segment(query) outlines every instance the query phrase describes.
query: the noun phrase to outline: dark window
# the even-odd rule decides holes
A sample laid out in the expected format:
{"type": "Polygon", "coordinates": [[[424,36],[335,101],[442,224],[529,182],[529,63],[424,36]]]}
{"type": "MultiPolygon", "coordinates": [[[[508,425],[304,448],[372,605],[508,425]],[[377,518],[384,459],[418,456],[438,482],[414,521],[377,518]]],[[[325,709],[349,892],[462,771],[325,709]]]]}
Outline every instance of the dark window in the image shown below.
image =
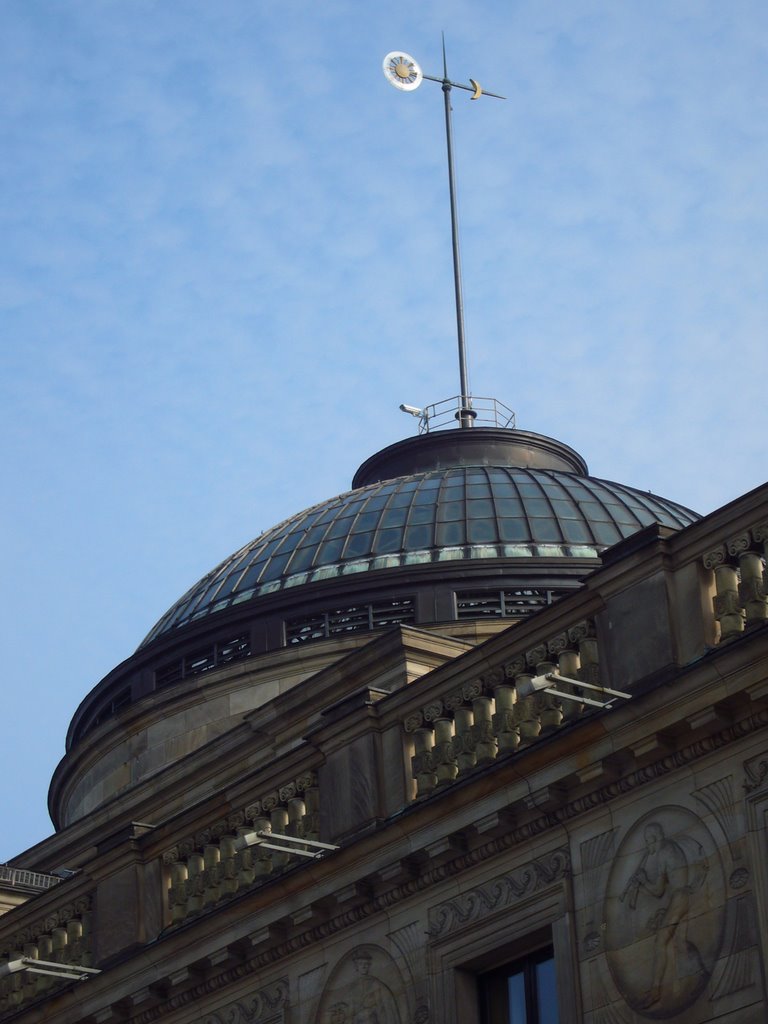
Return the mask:
{"type": "Polygon", "coordinates": [[[481,978],[481,1008],[483,1024],[559,1024],[559,1017],[556,992],[554,955],[552,949],[545,949],[531,956],[515,962],[481,978]]]}
{"type": "Polygon", "coordinates": [[[410,598],[385,599],[375,603],[338,608],[285,621],[285,636],[287,644],[295,644],[347,633],[367,631],[372,629],[414,622],[415,615],[414,600],[410,598]]]}

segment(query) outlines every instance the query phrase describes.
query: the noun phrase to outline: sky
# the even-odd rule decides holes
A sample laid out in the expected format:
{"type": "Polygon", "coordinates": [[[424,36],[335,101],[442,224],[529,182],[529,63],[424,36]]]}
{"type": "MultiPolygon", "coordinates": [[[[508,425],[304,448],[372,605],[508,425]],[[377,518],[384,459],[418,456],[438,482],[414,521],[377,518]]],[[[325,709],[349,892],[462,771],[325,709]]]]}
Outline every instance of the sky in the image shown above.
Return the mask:
{"type": "Polygon", "coordinates": [[[385,53],[403,48],[431,75],[441,71],[440,32],[445,32],[450,77],[462,83],[472,77],[506,101],[453,91],[453,114],[471,391],[511,405],[519,427],[555,436],[584,454],[593,475],[653,491],[706,514],[764,481],[768,351],[768,4],[759,0],[392,0],[384,5],[348,0],[1,0],[0,67],[0,424],[3,468],[1,608],[4,658],[0,863],[52,832],[45,801],[70,718],[86,693],[133,650],[167,608],[212,566],[262,531],[300,509],[348,489],[355,469],[369,454],[416,431],[398,405],[432,403],[459,392],[442,94],[434,82],[407,94],[390,88],[381,71],[385,53]]]}

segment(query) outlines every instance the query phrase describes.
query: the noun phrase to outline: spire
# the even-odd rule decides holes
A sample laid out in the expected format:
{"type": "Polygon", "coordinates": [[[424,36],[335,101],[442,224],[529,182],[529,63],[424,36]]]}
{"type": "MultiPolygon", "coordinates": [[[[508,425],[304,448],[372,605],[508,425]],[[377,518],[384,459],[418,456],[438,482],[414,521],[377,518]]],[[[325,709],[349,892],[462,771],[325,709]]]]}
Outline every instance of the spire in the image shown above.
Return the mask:
{"type": "Polygon", "coordinates": [[[443,76],[440,78],[424,74],[416,61],[410,55],[394,51],[384,57],[383,68],[386,79],[401,91],[411,91],[417,88],[423,79],[440,83],[444,96],[445,120],[451,220],[454,282],[460,383],[460,404],[456,415],[461,428],[471,428],[477,414],[473,411],[468,379],[461,268],[453,145],[450,93],[454,87],[474,93],[470,99],[475,100],[485,95],[501,99],[505,97],[489,92],[485,92],[475,80],[469,78],[470,86],[451,81],[448,76],[445,37],[442,33],[443,76]]]}

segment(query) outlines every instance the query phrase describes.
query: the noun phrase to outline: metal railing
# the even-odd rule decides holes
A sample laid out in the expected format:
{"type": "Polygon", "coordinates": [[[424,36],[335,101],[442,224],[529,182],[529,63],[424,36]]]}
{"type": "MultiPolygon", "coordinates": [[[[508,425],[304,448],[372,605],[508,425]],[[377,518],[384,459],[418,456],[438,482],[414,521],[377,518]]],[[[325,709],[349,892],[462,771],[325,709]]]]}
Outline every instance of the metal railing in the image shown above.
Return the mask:
{"type": "Polygon", "coordinates": [[[27,870],[9,867],[5,865],[0,865],[0,885],[44,891],[53,887],[63,881],[60,877],[27,870]]]}
{"type": "MultiPolygon", "coordinates": [[[[452,397],[424,407],[419,414],[419,434],[425,434],[431,431],[462,426],[461,416],[466,411],[461,395],[452,397]]],[[[503,429],[513,429],[515,425],[515,413],[509,408],[495,398],[474,396],[469,399],[469,413],[474,427],[493,427],[503,429]]]]}

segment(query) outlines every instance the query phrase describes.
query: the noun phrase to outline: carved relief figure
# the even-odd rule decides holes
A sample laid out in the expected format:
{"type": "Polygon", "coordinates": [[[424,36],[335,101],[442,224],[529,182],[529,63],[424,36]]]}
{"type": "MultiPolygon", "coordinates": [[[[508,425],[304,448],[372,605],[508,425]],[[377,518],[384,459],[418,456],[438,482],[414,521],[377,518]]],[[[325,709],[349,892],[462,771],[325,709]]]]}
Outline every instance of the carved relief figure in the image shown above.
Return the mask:
{"type": "Polygon", "coordinates": [[[720,948],[724,915],[724,891],[721,861],[711,836],[701,820],[684,808],[666,807],[647,815],[628,831],[618,851],[611,870],[605,907],[605,948],[609,967],[618,990],[633,1009],[648,1018],[669,1018],[694,1002],[707,984],[720,948]]]}
{"type": "Polygon", "coordinates": [[[343,959],[334,971],[324,992],[317,1017],[318,1024],[402,1024],[402,1018],[398,1009],[398,1000],[404,1000],[404,986],[393,961],[382,949],[374,946],[362,946],[355,949],[343,959]]]}
{"type": "Polygon", "coordinates": [[[685,924],[690,910],[690,896],[702,885],[708,866],[705,860],[699,859],[697,875],[690,871],[687,857],[680,843],[665,837],[663,826],[658,821],[652,821],[643,829],[646,847],[639,864],[621,895],[622,901],[626,900],[631,911],[636,911],[638,899],[641,889],[658,902],[658,906],[644,926],[655,934],[650,986],[647,994],[640,1002],[641,1008],[652,1008],[660,1003],[664,980],[681,973],[680,960],[686,957],[692,962],[683,970],[701,972],[705,969],[696,944],[688,939],[685,924]]]}
{"type": "Polygon", "coordinates": [[[392,995],[383,983],[370,975],[372,956],[362,948],[353,954],[354,968],[357,976],[354,987],[352,1024],[394,1024],[397,1018],[397,1014],[392,995]]]}

